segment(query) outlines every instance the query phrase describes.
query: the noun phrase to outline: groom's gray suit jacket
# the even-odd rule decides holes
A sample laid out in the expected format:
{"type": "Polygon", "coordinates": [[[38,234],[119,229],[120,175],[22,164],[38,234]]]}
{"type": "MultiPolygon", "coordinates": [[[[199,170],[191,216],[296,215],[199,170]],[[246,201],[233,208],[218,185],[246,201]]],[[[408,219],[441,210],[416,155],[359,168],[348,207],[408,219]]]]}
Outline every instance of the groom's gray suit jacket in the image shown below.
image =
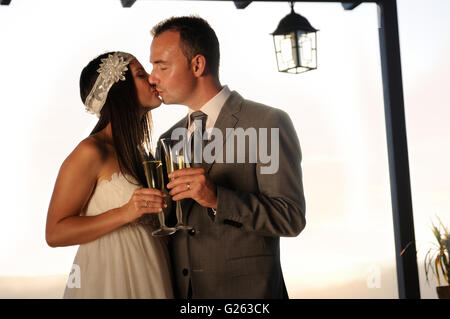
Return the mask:
{"type": "MultiPolygon", "coordinates": [[[[246,163],[236,163],[238,141],[234,145],[235,163],[226,163],[225,154],[222,162],[202,163],[203,167],[217,186],[218,205],[216,216],[213,215],[212,210],[201,206],[192,199],[182,200],[184,223],[194,227],[195,231],[178,231],[169,238],[169,251],[171,255],[175,284],[175,295],[179,298],[187,298],[190,284],[192,291],[192,298],[288,298],[280,263],[280,250],[279,241],[281,236],[297,236],[305,227],[305,203],[302,182],[300,145],[289,116],[283,111],[244,99],[234,90],[220,112],[215,127],[221,130],[225,139],[227,128],[255,128],[258,133],[260,128],[267,128],[268,146],[270,146],[271,128],[279,128],[279,149],[271,149],[268,154],[279,151],[279,170],[273,174],[261,174],[261,168],[270,165],[259,160],[249,164],[249,141],[246,142],[246,163]]],[[[188,120],[186,116],[160,137],[170,137],[173,130],[178,127],[187,127],[188,120]]],[[[227,153],[224,145],[222,153],[227,153]]]]}

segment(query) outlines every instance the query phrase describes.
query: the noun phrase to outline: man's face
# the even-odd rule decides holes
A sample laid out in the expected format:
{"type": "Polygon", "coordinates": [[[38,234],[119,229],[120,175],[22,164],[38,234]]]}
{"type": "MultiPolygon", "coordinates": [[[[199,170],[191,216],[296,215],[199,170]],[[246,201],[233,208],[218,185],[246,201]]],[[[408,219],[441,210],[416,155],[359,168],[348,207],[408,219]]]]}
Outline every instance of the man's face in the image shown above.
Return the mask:
{"type": "Polygon", "coordinates": [[[196,78],[191,70],[186,58],[181,49],[180,36],[178,32],[169,30],[162,33],[153,39],[151,46],[150,61],[153,65],[153,69],[149,77],[150,83],[155,85],[159,95],[165,104],[179,104],[188,105],[190,97],[194,89],[196,78]]]}

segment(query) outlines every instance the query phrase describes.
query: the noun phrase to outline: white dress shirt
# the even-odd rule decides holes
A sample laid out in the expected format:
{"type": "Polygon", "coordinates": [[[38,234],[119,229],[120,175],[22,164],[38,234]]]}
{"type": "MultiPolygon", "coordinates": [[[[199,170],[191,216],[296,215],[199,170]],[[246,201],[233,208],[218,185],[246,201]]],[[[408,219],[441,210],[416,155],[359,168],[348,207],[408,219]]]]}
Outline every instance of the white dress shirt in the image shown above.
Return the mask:
{"type": "MultiPolygon", "coordinates": [[[[219,93],[212,98],[198,110],[201,111],[207,115],[207,118],[205,130],[205,134],[208,134],[208,129],[213,128],[221,110],[226,101],[231,93],[230,89],[225,85],[219,93]]],[[[188,122],[189,136],[194,130],[194,126],[190,119],[190,115],[195,111],[190,109],[188,115],[188,122]]]]}

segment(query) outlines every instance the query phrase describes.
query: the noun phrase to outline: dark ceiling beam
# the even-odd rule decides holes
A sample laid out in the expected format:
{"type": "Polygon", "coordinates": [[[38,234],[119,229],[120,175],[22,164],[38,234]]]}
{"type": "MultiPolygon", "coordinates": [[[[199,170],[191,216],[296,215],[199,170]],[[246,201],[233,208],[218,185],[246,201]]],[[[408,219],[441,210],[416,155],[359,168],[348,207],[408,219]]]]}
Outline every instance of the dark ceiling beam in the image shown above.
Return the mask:
{"type": "Polygon", "coordinates": [[[212,2],[219,1],[223,2],[224,1],[231,1],[240,3],[261,2],[289,2],[287,3],[294,2],[299,2],[320,3],[338,3],[338,2],[350,4],[358,4],[354,7],[362,3],[376,3],[380,1],[381,0],[366,0],[354,1],[326,0],[258,0],[246,1],[226,0],[196,0],[199,1],[207,1],[212,2]]]}
{"type": "MultiPolygon", "coordinates": [[[[375,3],[380,0],[370,0],[350,1],[328,0],[292,0],[294,1],[288,0],[256,0],[248,1],[226,0],[198,0],[201,1],[233,1],[237,9],[245,9],[250,3],[255,2],[312,2],[316,3],[320,2],[327,3],[332,3],[341,2],[345,10],[351,10],[355,8],[362,3],[375,3]]],[[[122,6],[125,7],[131,7],[137,0],[121,0],[122,6]]],[[[2,4],[5,2],[8,4],[12,0],[0,0],[2,4]]]]}
{"type": "MultiPolygon", "coordinates": [[[[255,2],[325,2],[333,3],[337,2],[341,2],[344,9],[347,10],[352,10],[362,3],[366,2],[373,3],[380,0],[372,0],[350,1],[328,0],[292,0],[294,1],[286,0],[256,0],[248,1],[226,0],[202,0],[205,1],[233,1],[237,9],[244,9],[249,6],[250,3],[255,2]]],[[[128,8],[132,6],[137,0],[121,0],[122,6],[128,8]]],[[[8,5],[12,0],[0,0],[2,5],[4,4],[8,5]]]]}
{"type": "Polygon", "coordinates": [[[129,8],[137,1],[135,0],[121,0],[121,3],[124,8],[129,8]]]}
{"type": "MultiPolygon", "coordinates": [[[[364,1],[355,1],[351,2],[343,2],[341,3],[344,9],[347,10],[352,10],[361,4],[364,1]]],[[[234,3],[237,9],[244,9],[253,1],[234,1],[234,3]]],[[[292,2],[296,2],[295,0],[292,2]]],[[[287,2],[289,2],[288,0],[287,2]]]]}
{"type": "Polygon", "coordinates": [[[352,10],[361,4],[362,1],[355,1],[353,2],[342,2],[342,5],[345,10],[352,10]]]}
{"type": "MultiPolygon", "coordinates": [[[[258,0],[246,1],[224,0],[227,1],[233,1],[237,9],[244,9],[252,2],[340,2],[335,0],[296,0],[292,1],[286,0],[258,0]]],[[[363,1],[346,2],[342,2],[342,6],[343,6],[345,10],[351,10],[355,8],[360,4],[364,2],[376,2],[379,0],[361,0],[363,1]]],[[[121,0],[122,6],[126,8],[132,7],[137,0],[121,0]]],[[[0,0],[0,5],[9,5],[11,2],[11,0],[0,0]]],[[[207,1],[225,1],[223,0],[204,0],[207,1]]]]}
{"type": "Polygon", "coordinates": [[[234,3],[237,9],[244,9],[253,1],[234,1],[234,3]]]}

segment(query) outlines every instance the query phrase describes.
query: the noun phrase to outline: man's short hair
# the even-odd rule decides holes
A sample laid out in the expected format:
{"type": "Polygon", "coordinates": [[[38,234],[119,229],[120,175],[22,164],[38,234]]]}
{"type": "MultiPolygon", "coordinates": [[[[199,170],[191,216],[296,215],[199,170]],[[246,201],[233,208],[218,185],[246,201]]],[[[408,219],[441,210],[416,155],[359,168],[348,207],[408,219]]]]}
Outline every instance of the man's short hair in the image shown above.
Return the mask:
{"type": "Polygon", "coordinates": [[[219,72],[219,64],[220,58],[219,43],[216,34],[207,21],[197,16],[191,16],[172,17],[161,22],[154,26],[151,32],[154,37],[156,37],[162,33],[169,30],[179,32],[181,41],[181,49],[188,61],[189,66],[192,60],[198,53],[204,56],[206,60],[206,70],[218,78],[219,72]]]}

